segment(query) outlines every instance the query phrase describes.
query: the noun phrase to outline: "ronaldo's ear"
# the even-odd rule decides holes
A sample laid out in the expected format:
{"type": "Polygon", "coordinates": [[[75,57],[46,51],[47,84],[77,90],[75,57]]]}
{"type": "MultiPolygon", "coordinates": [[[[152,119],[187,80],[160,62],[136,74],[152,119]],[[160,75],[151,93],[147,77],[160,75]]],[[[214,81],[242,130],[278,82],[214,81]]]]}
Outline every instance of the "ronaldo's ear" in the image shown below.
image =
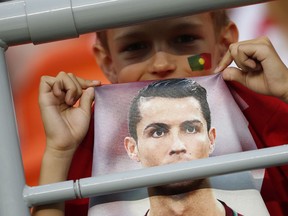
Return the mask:
{"type": "Polygon", "coordinates": [[[219,48],[220,52],[220,56],[223,57],[225,53],[226,53],[229,48],[230,44],[237,42],[238,42],[239,36],[238,28],[237,27],[235,23],[231,21],[229,21],[228,25],[224,26],[220,32],[219,39],[219,43],[220,47],[219,48]]]}
{"type": "Polygon", "coordinates": [[[139,162],[140,160],[138,156],[138,149],[137,144],[134,138],[130,137],[125,137],[124,142],[124,146],[129,157],[133,160],[139,162]]]}
{"type": "Polygon", "coordinates": [[[97,63],[107,78],[111,83],[117,83],[117,75],[113,67],[113,62],[109,53],[102,45],[98,39],[96,39],[96,42],[93,47],[94,55],[97,63]]]}
{"type": "Polygon", "coordinates": [[[209,131],[209,134],[208,134],[210,142],[209,151],[209,155],[213,153],[215,148],[216,133],[216,129],[212,127],[209,131]]]}

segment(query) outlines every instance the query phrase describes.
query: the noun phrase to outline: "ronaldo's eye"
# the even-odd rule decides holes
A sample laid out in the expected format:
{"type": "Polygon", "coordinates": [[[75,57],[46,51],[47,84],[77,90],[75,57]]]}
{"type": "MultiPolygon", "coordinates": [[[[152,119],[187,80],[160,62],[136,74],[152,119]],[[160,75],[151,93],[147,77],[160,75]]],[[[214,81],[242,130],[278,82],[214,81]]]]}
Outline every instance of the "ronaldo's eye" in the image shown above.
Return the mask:
{"type": "Polygon", "coordinates": [[[157,138],[162,137],[165,135],[165,130],[163,129],[157,129],[153,131],[152,136],[153,138],[157,138]]]}
{"type": "Polygon", "coordinates": [[[194,126],[187,126],[186,129],[186,133],[196,133],[197,131],[196,132],[196,127],[194,126]]]}

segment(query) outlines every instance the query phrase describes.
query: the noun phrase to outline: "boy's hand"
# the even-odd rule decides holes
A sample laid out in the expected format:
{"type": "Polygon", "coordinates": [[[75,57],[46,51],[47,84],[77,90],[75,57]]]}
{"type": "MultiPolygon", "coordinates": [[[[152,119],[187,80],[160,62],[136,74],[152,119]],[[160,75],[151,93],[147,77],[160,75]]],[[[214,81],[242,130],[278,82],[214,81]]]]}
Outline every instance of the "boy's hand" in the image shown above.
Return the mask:
{"type": "Polygon", "coordinates": [[[74,74],[61,72],[56,77],[44,76],[41,78],[39,98],[39,104],[46,135],[47,144],[46,151],[51,149],[53,153],[60,157],[65,156],[72,157],[79,144],[86,134],[89,126],[91,111],[91,107],[94,100],[94,87],[100,85],[100,81],[91,81],[82,79],[73,75],[74,74]],[[79,98],[79,105],[75,106],[75,104],[79,98]]]}
{"type": "Polygon", "coordinates": [[[288,104],[288,69],[281,60],[267,36],[255,39],[231,44],[226,54],[225,54],[216,71],[223,71],[222,73],[224,80],[231,81],[237,81],[252,90],[258,93],[274,96],[283,100],[288,104]],[[232,62],[234,60],[238,68],[231,67],[227,68],[232,62]]]}
{"type": "MultiPolygon", "coordinates": [[[[87,132],[89,125],[91,113],[91,107],[94,100],[94,87],[100,85],[100,81],[93,81],[85,80],[68,73],[60,72],[56,77],[44,76],[41,79],[39,94],[39,102],[42,119],[44,125],[46,136],[46,147],[42,162],[41,171],[39,181],[40,185],[61,181],[65,181],[67,178],[69,167],[75,151],[87,132]],[[79,104],[75,105],[79,98],[79,104]]],[[[32,215],[35,216],[50,215],[65,216],[64,203],[58,203],[56,204],[47,205],[44,207],[34,207],[32,215]]]]}

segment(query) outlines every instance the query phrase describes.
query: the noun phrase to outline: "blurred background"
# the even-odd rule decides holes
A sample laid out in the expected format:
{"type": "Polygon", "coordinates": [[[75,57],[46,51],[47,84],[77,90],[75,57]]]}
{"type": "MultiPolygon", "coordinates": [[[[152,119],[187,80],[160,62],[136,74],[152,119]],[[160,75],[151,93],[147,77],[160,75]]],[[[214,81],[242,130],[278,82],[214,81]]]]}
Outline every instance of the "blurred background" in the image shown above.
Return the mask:
{"type": "Polygon", "coordinates": [[[38,104],[38,89],[41,76],[45,75],[56,76],[60,71],[71,72],[80,77],[92,80],[100,80],[104,83],[108,83],[96,63],[94,59],[92,47],[95,39],[95,33],[83,35],[76,39],[71,39],[57,42],[47,43],[39,45],[28,44],[8,48],[6,52],[6,58],[7,66],[10,76],[16,114],[18,129],[27,184],[30,185],[37,185],[42,156],[44,151],[45,145],[44,129],[41,120],[38,104]]]}
{"type": "MultiPolygon", "coordinates": [[[[27,184],[31,186],[37,185],[41,162],[45,146],[45,142],[44,131],[40,116],[38,105],[38,88],[41,75],[48,75],[54,76],[61,71],[70,72],[87,79],[100,80],[105,84],[109,83],[97,65],[94,59],[92,47],[96,37],[94,33],[83,35],[76,39],[72,39],[38,45],[29,44],[11,47],[6,51],[6,61],[10,76],[15,106],[16,115],[23,160],[27,184]]],[[[287,29],[288,16],[287,12],[288,8],[288,0],[281,0],[270,3],[264,3],[255,5],[232,9],[228,11],[230,17],[238,25],[240,34],[240,40],[245,40],[254,38],[263,35],[268,35],[285,64],[288,65],[288,27],[287,29]]]]}

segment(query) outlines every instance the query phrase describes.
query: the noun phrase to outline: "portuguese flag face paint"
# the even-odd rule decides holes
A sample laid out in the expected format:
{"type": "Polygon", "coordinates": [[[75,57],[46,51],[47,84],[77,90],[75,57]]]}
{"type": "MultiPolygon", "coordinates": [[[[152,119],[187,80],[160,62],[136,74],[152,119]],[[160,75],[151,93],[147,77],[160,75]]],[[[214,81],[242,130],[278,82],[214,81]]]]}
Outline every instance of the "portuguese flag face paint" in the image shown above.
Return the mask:
{"type": "Polygon", "coordinates": [[[191,69],[193,70],[191,71],[196,71],[207,70],[211,68],[211,54],[209,53],[204,53],[200,54],[188,57],[188,61],[191,69]]]}

